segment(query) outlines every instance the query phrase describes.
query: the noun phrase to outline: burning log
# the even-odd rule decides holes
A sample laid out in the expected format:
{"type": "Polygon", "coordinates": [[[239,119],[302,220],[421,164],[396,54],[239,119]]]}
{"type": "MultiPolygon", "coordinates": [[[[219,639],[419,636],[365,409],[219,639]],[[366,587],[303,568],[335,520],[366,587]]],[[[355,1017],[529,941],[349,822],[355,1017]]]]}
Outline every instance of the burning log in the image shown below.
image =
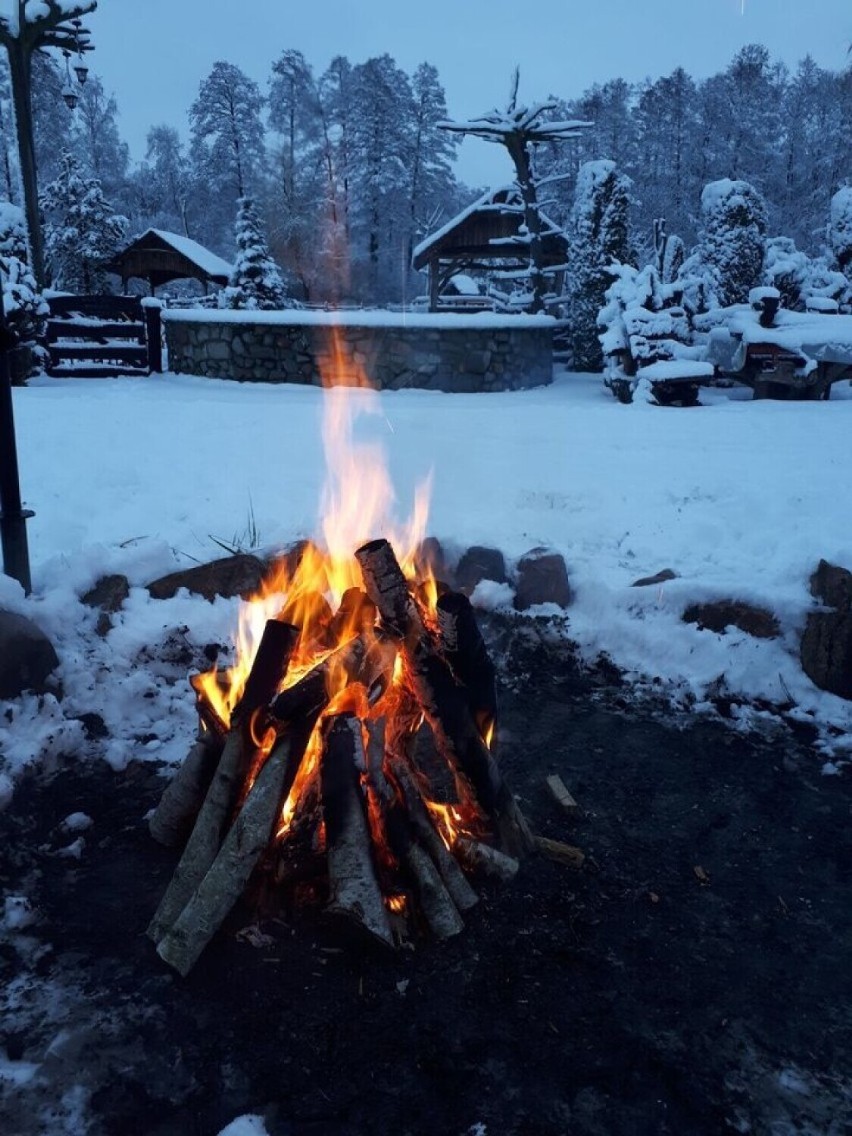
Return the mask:
{"type": "Polygon", "coordinates": [[[478,897],[436,830],[420,791],[413,776],[401,760],[392,765],[392,773],[400,788],[415,832],[432,859],[455,906],[462,912],[469,910],[478,903],[478,897]]]}
{"type": "Polygon", "coordinates": [[[495,727],[497,715],[497,700],[495,670],[479,628],[473,608],[468,598],[461,593],[448,591],[439,596],[436,604],[439,636],[441,649],[454,674],[465,689],[471,711],[481,735],[486,738],[495,727]]]}
{"type": "Polygon", "coordinates": [[[321,796],[326,832],[330,896],[326,911],[329,915],[338,916],[361,931],[367,932],[374,940],[390,948],[394,946],[393,935],[372,859],[369,828],[359,776],[366,768],[360,721],[351,712],[329,716],[324,731],[324,745],[321,767],[321,796]]]}
{"type": "Polygon", "coordinates": [[[493,821],[500,843],[507,851],[520,854],[533,851],[535,843],[526,821],[473,720],[464,690],[456,681],[447,663],[438,653],[421,619],[390,544],[384,539],[363,545],[355,554],[361,568],[368,596],[375,603],[386,630],[399,637],[413,691],[432,729],[439,747],[456,771],[461,772],[470,784],[479,803],[493,821]]]}
{"type": "Polygon", "coordinates": [[[419,903],[431,933],[440,940],[448,939],[464,930],[464,923],[459,912],[442,880],[437,868],[425,850],[416,841],[411,841],[405,857],[405,862],[415,881],[419,903]]]}
{"type": "Polygon", "coordinates": [[[335,671],[340,670],[345,674],[347,683],[360,683],[367,689],[369,701],[374,701],[384,690],[390,681],[395,653],[394,646],[372,633],[362,633],[329,655],[296,683],[279,694],[270,705],[269,714],[280,725],[299,719],[307,714],[324,710],[331,700],[329,678],[335,671]]]}
{"type": "Polygon", "coordinates": [[[196,822],[172,879],[148,929],[148,936],[158,943],[175,922],[213,863],[219,850],[225,825],[232,810],[255,748],[251,738],[251,719],[255,712],[270,702],[284,677],[298,637],[298,627],[270,620],[266,626],[240,701],[233,713],[231,729],[196,822]]]}
{"type": "Polygon", "coordinates": [[[239,898],[254,868],[268,845],[282,803],[292,786],[310,731],[292,731],[277,743],[257,775],[245,801],[209,869],[174,923],[158,942],[157,953],[182,975],[186,976],[211,938],[239,898]]]}
{"type": "Polygon", "coordinates": [[[177,847],[185,841],[207,793],[223,752],[224,742],[222,738],[208,730],[202,730],[198,735],[186,758],[169,783],[149,820],[149,830],[155,840],[166,847],[177,847]]]}

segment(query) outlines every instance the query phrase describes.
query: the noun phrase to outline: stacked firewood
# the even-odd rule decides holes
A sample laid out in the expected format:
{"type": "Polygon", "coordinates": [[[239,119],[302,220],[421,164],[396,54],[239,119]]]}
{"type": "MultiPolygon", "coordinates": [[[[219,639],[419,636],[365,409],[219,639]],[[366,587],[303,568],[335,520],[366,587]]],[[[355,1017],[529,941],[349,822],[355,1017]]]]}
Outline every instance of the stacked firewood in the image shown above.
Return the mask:
{"type": "Polygon", "coordinates": [[[496,727],[497,706],[494,671],[468,599],[442,588],[432,617],[405,577],[387,540],[376,540],[356,551],[364,588],[347,591],[334,620],[351,630],[351,637],[290,686],[285,678],[302,632],[281,619],[268,621],[241,699],[227,728],[201,698],[199,736],[149,821],[152,835],[167,846],[186,846],[148,931],[161,957],[185,976],[250,882],[261,873],[275,885],[320,879],[326,913],[391,949],[422,928],[441,940],[463,929],[462,915],[478,901],[467,875],[483,872],[505,879],[514,876],[519,858],[534,848],[534,838],[488,746],[496,727]],[[282,823],[282,810],[301,774],[306,783],[292,816],[282,823]],[[448,787],[446,804],[435,803],[441,774],[448,787]],[[312,754],[319,759],[313,776],[303,777],[312,754]],[[341,685],[351,696],[341,706],[341,685]]]}

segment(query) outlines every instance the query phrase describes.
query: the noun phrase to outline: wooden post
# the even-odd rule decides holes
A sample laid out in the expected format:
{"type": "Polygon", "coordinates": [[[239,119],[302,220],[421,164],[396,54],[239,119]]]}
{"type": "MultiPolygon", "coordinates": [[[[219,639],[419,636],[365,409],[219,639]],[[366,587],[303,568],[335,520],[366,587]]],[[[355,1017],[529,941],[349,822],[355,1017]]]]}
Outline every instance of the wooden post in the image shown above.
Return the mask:
{"type": "Polygon", "coordinates": [[[143,303],[145,319],[145,331],[148,350],[149,373],[162,373],[163,367],[161,329],[161,308],[159,303],[153,302],[143,303]]]}

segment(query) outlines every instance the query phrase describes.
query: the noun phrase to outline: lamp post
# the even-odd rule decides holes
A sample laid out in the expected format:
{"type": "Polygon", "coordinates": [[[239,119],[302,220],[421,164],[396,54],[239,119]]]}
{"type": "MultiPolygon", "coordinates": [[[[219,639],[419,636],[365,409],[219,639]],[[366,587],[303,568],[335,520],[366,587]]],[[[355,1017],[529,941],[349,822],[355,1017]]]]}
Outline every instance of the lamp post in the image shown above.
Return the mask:
{"type": "Polygon", "coordinates": [[[74,70],[80,83],[84,82],[88,71],[83,62],[83,53],[92,50],[89,31],[82,26],[81,18],[97,9],[97,0],[80,0],[76,3],[59,0],[12,0],[12,15],[0,16],[0,42],[8,53],[25,212],[29,237],[32,270],[39,288],[45,287],[44,256],[39,214],[37,174],[33,130],[31,90],[33,52],[53,48],[64,52],[66,61],[66,80],[62,95],[72,110],[78,98],[71,82],[69,63],[71,54],[77,54],[79,61],[74,70]]]}
{"type": "Polygon", "coordinates": [[[26,520],[34,515],[30,510],[23,510],[20,489],[8,354],[17,339],[7,326],[1,276],[0,278],[0,541],[2,545],[3,571],[20,582],[26,594],[31,592],[31,581],[26,524],[26,520]]]}

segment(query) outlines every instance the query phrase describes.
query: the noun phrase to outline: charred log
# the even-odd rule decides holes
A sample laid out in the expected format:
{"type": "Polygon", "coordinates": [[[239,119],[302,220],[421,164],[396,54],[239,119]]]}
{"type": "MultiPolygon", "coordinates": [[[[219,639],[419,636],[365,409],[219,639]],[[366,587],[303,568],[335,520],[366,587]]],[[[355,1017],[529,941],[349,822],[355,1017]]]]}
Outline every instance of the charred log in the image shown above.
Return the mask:
{"type": "Polygon", "coordinates": [[[206,796],[224,748],[223,739],[216,734],[206,730],[200,733],[184,761],[167,786],[157,806],[149,820],[149,829],[154,839],[164,846],[177,847],[185,842],[206,796]]]}
{"type": "Polygon", "coordinates": [[[469,705],[480,733],[485,739],[495,725],[497,716],[497,698],[495,670],[479,628],[472,605],[466,596],[457,592],[446,592],[438,598],[436,607],[441,650],[455,676],[465,689],[469,705]]]}
{"type": "Polygon", "coordinates": [[[159,955],[183,976],[188,974],[203,950],[241,895],[255,866],[263,854],[272,835],[282,802],[292,785],[304,749],[305,737],[294,732],[278,742],[261,768],[241,809],[229,830],[211,866],[174,923],[159,941],[157,949],[159,955]]]}
{"type": "MultiPolygon", "coordinates": [[[[534,841],[525,819],[478,730],[469,709],[465,692],[456,680],[445,660],[440,656],[423,624],[390,544],[383,539],[364,545],[356,553],[364,578],[367,593],[376,605],[384,627],[400,639],[412,689],[432,729],[440,750],[469,783],[479,804],[493,821],[501,845],[509,852],[519,854],[533,851],[534,841]]],[[[460,794],[465,792],[461,783],[460,794]]]]}
{"type": "Polygon", "coordinates": [[[369,826],[365,811],[365,801],[360,785],[360,776],[366,769],[360,722],[353,714],[332,715],[326,722],[321,767],[321,794],[326,833],[330,895],[326,912],[387,947],[394,947],[394,940],[372,858],[369,826]]]}
{"type": "Polygon", "coordinates": [[[506,882],[511,881],[520,869],[518,860],[490,846],[460,835],[454,845],[454,850],[468,870],[506,882]]]}
{"type": "Polygon", "coordinates": [[[243,778],[249,767],[256,748],[251,737],[251,716],[271,700],[285,673],[298,636],[298,629],[294,626],[268,621],[231,730],[194,827],[168,888],[148,929],[149,936],[157,943],[177,919],[215,859],[220,847],[226,823],[233,809],[243,778]],[[283,659],[274,656],[272,644],[283,653],[283,659]]]}

